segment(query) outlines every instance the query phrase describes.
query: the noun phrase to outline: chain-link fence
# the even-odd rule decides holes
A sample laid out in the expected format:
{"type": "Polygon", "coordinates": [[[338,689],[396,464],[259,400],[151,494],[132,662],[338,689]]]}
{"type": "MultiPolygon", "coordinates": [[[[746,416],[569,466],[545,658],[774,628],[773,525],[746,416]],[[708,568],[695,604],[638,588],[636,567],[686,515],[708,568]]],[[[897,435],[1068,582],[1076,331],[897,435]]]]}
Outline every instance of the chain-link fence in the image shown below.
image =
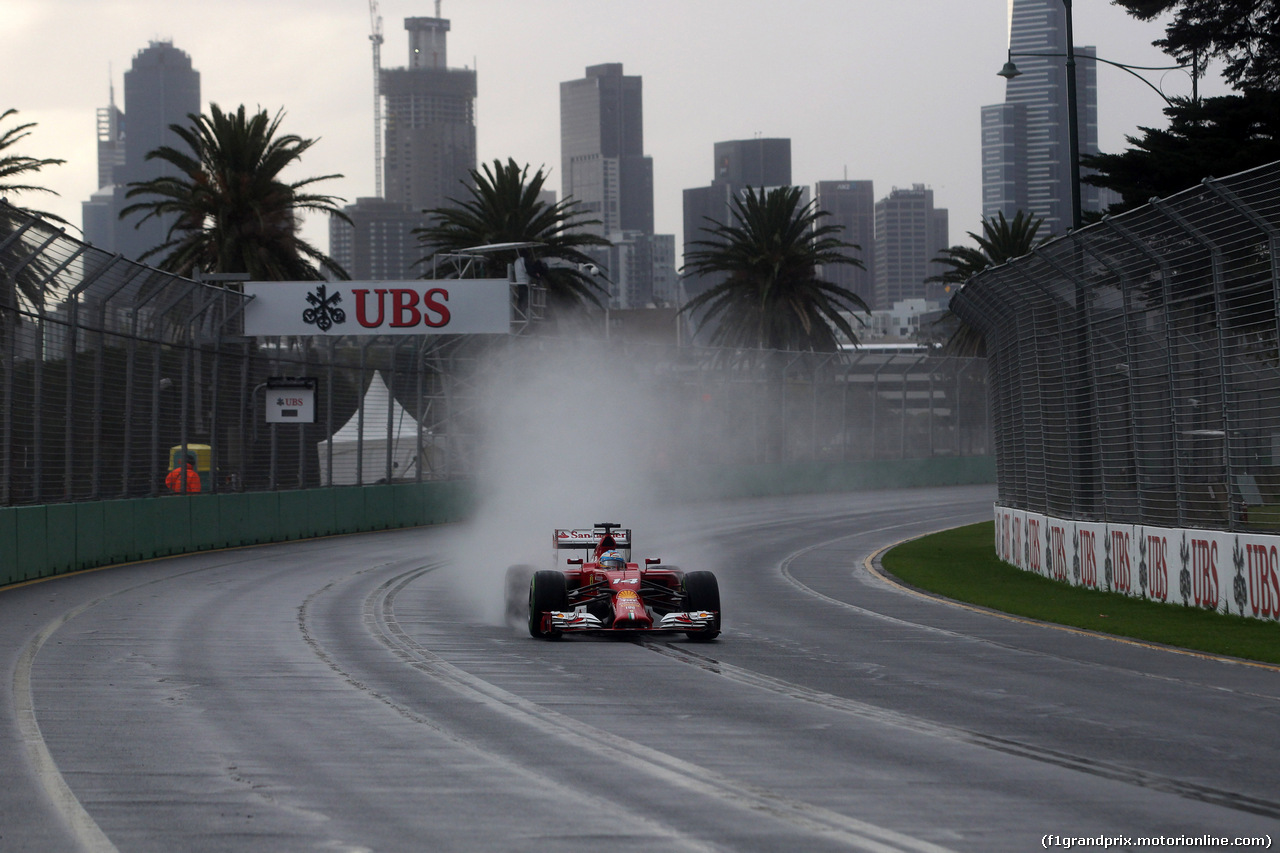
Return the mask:
{"type": "Polygon", "coordinates": [[[1064,518],[1174,527],[1280,530],[1280,314],[1280,164],[1274,164],[1201,186],[1088,227],[1036,249],[1031,255],[977,275],[952,299],[952,310],[984,333],[990,365],[1000,504],[1064,518]]]}
{"type": "MultiPolygon", "coordinates": [[[[550,339],[535,326],[513,322],[513,336],[312,337],[252,338],[243,335],[244,296],[233,283],[187,280],[103,252],[20,210],[0,202],[0,506],[160,495],[166,491],[166,472],[187,451],[195,452],[204,492],[245,491],[467,477],[476,473],[487,408],[484,389],[510,349],[603,346],[603,342],[550,339]],[[315,383],[315,423],[267,423],[264,415],[278,379],[303,376],[315,383]]],[[[666,465],[820,460],[843,461],[989,454],[985,363],[941,358],[923,352],[816,355],[733,352],[634,345],[626,360],[643,365],[649,386],[680,430],[654,438],[666,465]]]]}

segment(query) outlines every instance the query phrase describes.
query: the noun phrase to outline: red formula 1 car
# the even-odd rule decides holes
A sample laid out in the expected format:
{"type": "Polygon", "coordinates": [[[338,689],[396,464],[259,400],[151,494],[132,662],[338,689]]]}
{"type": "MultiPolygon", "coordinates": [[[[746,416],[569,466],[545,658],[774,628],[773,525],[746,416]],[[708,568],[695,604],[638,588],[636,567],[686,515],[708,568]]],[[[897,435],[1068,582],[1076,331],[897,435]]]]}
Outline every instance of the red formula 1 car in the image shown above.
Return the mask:
{"type": "Polygon", "coordinates": [[[534,638],[552,639],[564,633],[588,633],[612,635],[683,632],[693,641],[710,641],[720,633],[721,616],[718,583],[714,574],[708,571],[685,572],[675,566],[662,564],[658,558],[645,558],[643,567],[630,561],[631,531],[615,523],[599,523],[592,529],[555,529],[553,543],[558,564],[560,552],[567,549],[590,552],[591,557],[568,558],[564,569],[539,570],[517,565],[507,571],[508,611],[516,601],[521,585],[528,584],[528,630],[534,638]]]}

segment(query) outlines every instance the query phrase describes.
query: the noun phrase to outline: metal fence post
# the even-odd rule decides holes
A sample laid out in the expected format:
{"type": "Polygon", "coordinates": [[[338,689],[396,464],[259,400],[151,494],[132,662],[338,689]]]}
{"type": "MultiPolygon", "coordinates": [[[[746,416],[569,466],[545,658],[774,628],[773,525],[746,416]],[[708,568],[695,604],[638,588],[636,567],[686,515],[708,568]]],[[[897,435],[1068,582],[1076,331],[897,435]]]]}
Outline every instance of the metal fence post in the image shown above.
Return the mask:
{"type": "MultiPolygon", "coordinates": [[[[1173,327],[1170,305],[1172,274],[1167,261],[1152,249],[1127,227],[1111,217],[1103,217],[1103,223],[1139,252],[1148,258],[1160,271],[1162,297],[1161,306],[1165,340],[1165,357],[1166,383],[1169,396],[1169,421],[1171,440],[1173,448],[1173,468],[1175,491],[1175,507],[1177,527],[1186,527],[1185,482],[1182,442],[1178,431],[1174,407],[1177,395],[1175,375],[1173,365],[1174,350],[1173,327]]],[[[1139,482],[1140,500],[1143,486],[1139,482]]]]}
{"type": "Polygon", "coordinates": [[[1268,238],[1268,249],[1276,331],[1277,349],[1280,353],[1280,229],[1243,202],[1236,194],[1218,180],[1207,177],[1202,183],[1238,213],[1246,218],[1268,238]]]}
{"type": "Polygon", "coordinates": [[[1234,492],[1237,487],[1236,469],[1237,465],[1232,439],[1235,433],[1227,372],[1227,344],[1223,327],[1226,316],[1223,298],[1223,264],[1222,251],[1215,241],[1162,200],[1152,199],[1152,206],[1210,252],[1211,278],[1215,316],[1213,324],[1216,331],[1218,374],[1226,474],[1227,513],[1228,529],[1235,530],[1239,526],[1234,500],[1234,492]]]}

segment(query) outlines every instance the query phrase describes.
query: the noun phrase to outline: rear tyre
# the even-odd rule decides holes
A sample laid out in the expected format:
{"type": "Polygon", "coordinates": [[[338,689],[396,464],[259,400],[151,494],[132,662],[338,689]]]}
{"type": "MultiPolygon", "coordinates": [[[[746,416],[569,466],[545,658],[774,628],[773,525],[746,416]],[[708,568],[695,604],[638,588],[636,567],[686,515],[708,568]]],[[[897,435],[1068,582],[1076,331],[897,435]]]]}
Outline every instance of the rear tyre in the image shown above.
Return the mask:
{"type": "Polygon", "coordinates": [[[686,632],[686,636],[692,641],[703,642],[713,640],[719,635],[721,626],[720,609],[720,598],[717,579],[713,573],[708,571],[693,571],[685,574],[683,584],[686,607],[688,611],[710,611],[716,614],[712,627],[708,630],[696,632],[686,632]]]}
{"type": "Polygon", "coordinates": [[[566,578],[562,572],[553,570],[542,570],[534,573],[529,585],[529,595],[528,626],[530,635],[535,638],[552,639],[560,636],[561,632],[557,630],[542,630],[543,615],[549,611],[568,611],[568,596],[566,578]]]}

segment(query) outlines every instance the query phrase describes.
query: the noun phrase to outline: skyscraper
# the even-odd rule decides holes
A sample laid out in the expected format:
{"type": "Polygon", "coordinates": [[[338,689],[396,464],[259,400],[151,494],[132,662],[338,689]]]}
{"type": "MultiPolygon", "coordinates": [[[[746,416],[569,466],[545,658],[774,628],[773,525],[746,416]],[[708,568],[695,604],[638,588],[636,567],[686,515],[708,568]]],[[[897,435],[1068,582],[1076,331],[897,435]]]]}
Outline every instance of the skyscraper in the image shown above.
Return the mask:
{"type": "Polygon", "coordinates": [[[791,151],[790,138],[761,138],[756,139],[718,142],[714,144],[715,174],[713,182],[725,183],[739,189],[744,189],[749,186],[758,189],[791,185],[791,151]]]}
{"type": "MultiPolygon", "coordinates": [[[[983,217],[991,218],[1002,212],[1010,219],[1021,209],[1045,220],[1041,234],[1063,233],[1072,223],[1066,74],[1066,31],[1065,8],[1061,0],[1012,0],[1010,50],[1021,75],[1007,81],[1005,103],[982,107],[983,217]],[[1025,54],[1057,54],[1052,56],[1029,56],[1025,54]]],[[[1080,154],[1097,153],[1097,63],[1087,58],[1097,55],[1093,47],[1075,47],[1079,144],[1080,154]]],[[[1082,185],[1082,209],[1099,210],[1098,188],[1082,185]]]]}
{"type": "Polygon", "coordinates": [[[870,306],[874,302],[875,208],[873,182],[868,180],[850,181],[819,181],[816,186],[816,208],[829,215],[820,220],[820,225],[838,225],[844,232],[832,236],[860,247],[859,251],[847,250],[845,254],[862,262],[863,268],[842,264],[825,267],[822,272],[824,279],[855,293],[870,306]]]}
{"type": "Polygon", "coordinates": [[[608,270],[610,286],[609,303],[611,308],[642,308],[663,295],[654,292],[675,276],[670,246],[674,245],[673,235],[654,235],[653,160],[644,154],[642,79],[639,75],[624,75],[621,62],[587,67],[583,78],[560,83],[561,171],[563,199],[576,201],[579,210],[601,223],[589,228],[614,243],[610,249],[587,249],[608,270]]]}
{"type": "Polygon", "coordinates": [[[924,279],[940,273],[941,269],[931,262],[948,244],[948,211],[933,206],[933,192],[922,184],[916,184],[910,189],[893,188],[890,195],[875,203],[875,271],[874,310],[891,309],[896,301],[925,298],[931,295],[924,279]]]}
{"type": "Polygon", "coordinates": [[[153,218],[139,225],[140,214],[122,222],[117,215],[125,205],[146,199],[125,199],[129,183],[151,180],[164,174],[177,174],[176,168],[162,161],[146,159],[148,153],[166,144],[185,150],[183,143],[170,129],[170,125],[190,125],[189,115],[201,113],[200,78],[188,54],[166,41],[153,41],[135,56],[131,67],[124,75],[124,112],[115,109],[114,102],[98,114],[99,191],[83,206],[84,228],[87,241],[134,259],[166,241],[170,218],[153,218]],[[101,183],[110,174],[110,185],[101,183]]]}
{"type": "Polygon", "coordinates": [[[587,67],[584,78],[560,83],[561,169],[563,198],[576,200],[584,211],[603,223],[595,229],[602,235],[625,230],[653,234],[653,163],[643,150],[642,77],[624,75],[621,62],[587,67]]]}
{"type": "Polygon", "coordinates": [[[445,206],[450,198],[466,198],[462,184],[469,183],[469,172],[477,167],[474,101],[478,90],[475,70],[447,68],[446,38],[451,25],[448,19],[418,17],[405,19],[404,25],[409,34],[409,67],[381,70],[380,85],[385,101],[385,198],[419,212],[445,206]]]}

